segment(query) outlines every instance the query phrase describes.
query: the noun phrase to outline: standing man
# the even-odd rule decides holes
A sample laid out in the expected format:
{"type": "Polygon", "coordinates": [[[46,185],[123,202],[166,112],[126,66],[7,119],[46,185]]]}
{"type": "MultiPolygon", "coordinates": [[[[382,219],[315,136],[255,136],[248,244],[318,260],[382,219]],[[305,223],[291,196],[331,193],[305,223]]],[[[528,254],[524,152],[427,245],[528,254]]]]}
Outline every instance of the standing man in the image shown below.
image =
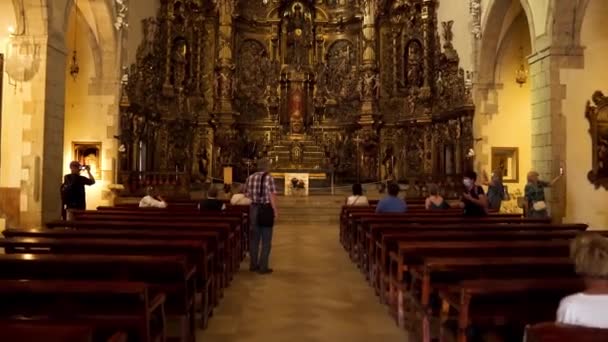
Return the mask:
{"type": "Polygon", "coordinates": [[[278,216],[278,212],[276,204],[276,193],[275,182],[272,176],[268,173],[269,165],[268,159],[264,158],[257,161],[258,171],[248,177],[245,186],[245,195],[252,200],[250,211],[250,219],[251,225],[249,241],[250,240],[249,252],[250,256],[250,271],[257,272],[261,274],[268,274],[274,272],[269,266],[269,259],[273,230],[274,221],[278,216]],[[261,241],[261,252],[259,252],[260,243],[261,241]]]}
{"type": "MultiPolygon", "coordinates": [[[[64,176],[64,181],[61,187],[62,205],[62,214],[63,214],[67,211],[67,219],[71,219],[69,209],[85,210],[86,206],[85,185],[90,186],[95,184],[95,180],[90,171],[90,166],[81,166],[78,161],[72,161],[70,164],[70,169],[71,173],[64,176]],[[82,170],[86,170],[88,178],[80,175],[82,170]]],[[[66,215],[62,215],[65,219],[66,215]]]]}

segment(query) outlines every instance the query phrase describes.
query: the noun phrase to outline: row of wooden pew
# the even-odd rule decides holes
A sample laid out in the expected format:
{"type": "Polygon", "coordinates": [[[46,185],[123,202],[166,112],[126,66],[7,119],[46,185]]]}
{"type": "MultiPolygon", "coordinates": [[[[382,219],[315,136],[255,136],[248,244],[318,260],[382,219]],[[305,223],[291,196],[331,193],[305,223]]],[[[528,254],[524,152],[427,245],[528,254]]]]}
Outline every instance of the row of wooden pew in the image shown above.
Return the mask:
{"type": "Polygon", "coordinates": [[[94,341],[164,341],[175,333],[167,329],[168,321],[180,322],[178,336],[181,341],[194,341],[197,327],[205,328],[246,252],[248,228],[248,207],[228,207],[224,212],[199,212],[194,205],[184,205],[162,209],[141,209],[134,206],[107,207],[94,211],[73,211],[73,220],[47,222],[43,229],[6,229],[0,242],[5,254],[0,254],[0,330],[5,325],[12,327],[14,334],[37,333],[50,338],[80,332],[84,342],[90,335],[94,341]]]}
{"type": "MultiPolygon", "coordinates": [[[[459,342],[482,340],[488,334],[502,333],[503,340],[521,341],[525,327],[537,323],[554,320],[560,298],[583,289],[583,282],[576,275],[568,253],[571,239],[588,228],[583,224],[553,224],[547,219],[528,219],[516,214],[491,213],[485,218],[466,218],[456,209],[439,212],[427,211],[410,204],[406,214],[375,214],[373,207],[343,207],[340,216],[340,240],[353,262],[366,277],[381,302],[387,305],[389,312],[400,326],[407,329],[414,341],[448,340],[452,338],[459,342]]],[[[608,331],[571,327],[566,330],[551,323],[529,327],[526,334],[529,341],[571,341],[572,334],[580,335],[579,341],[608,341],[608,331]]]]}

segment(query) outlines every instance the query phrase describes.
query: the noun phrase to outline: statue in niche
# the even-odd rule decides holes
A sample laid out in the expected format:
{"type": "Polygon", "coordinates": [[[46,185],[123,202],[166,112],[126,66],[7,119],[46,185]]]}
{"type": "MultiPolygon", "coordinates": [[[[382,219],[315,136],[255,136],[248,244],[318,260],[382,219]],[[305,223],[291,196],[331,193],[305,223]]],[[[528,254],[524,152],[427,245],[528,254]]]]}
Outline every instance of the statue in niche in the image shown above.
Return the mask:
{"type": "Polygon", "coordinates": [[[392,180],[394,169],[394,164],[395,160],[394,155],[394,149],[393,145],[387,145],[385,150],[384,155],[382,162],[383,165],[385,169],[385,174],[387,178],[391,177],[392,180]]]}
{"type": "Polygon", "coordinates": [[[274,115],[276,114],[276,110],[279,106],[279,99],[277,93],[276,88],[274,88],[270,85],[267,85],[264,94],[264,104],[266,108],[268,116],[268,118],[273,119],[274,115]]]}
{"type": "Polygon", "coordinates": [[[369,130],[364,130],[362,136],[362,142],[361,146],[362,150],[362,175],[364,179],[369,180],[378,180],[377,173],[378,149],[378,136],[373,132],[369,130]]]}
{"type": "Polygon", "coordinates": [[[205,178],[207,177],[208,173],[208,164],[209,162],[207,150],[204,146],[201,151],[202,152],[197,155],[198,159],[198,171],[201,176],[205,178]]]}
{"type": "Polygon", "coordinates": [[[412,86],[421,87],[423,84],[422,49],[421,44],[416,40],[412,40],[407,46],[407,52],[405,64],[406,66],[406,79],[408,86],[412,86]]]}
{"type": "Polygon", "coordinates": [[[305,13],[301,3],[297,2],[292,5],[291,13],[287,15],[287,51],[286,60],[287,64],[299,66],[308,64],[308,54],[312,44],[312,26],[310,13],[305,13]]]}
{"type": "Polygon", "coordinates": [[[174,47],[173,55],[174,67],[174,85],[179,91],[183,91],[184,87],[184,83],[186,78],[187,62],[188,47],[185,39],[181,37],[175,40],[174,47]]]}

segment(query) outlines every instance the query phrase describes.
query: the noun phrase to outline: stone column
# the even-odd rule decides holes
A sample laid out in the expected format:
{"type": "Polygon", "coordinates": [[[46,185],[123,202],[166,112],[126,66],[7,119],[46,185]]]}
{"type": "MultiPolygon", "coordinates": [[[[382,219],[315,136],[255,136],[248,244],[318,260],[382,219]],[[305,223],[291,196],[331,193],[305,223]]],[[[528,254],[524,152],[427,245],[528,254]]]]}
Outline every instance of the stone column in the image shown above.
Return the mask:
{"type": "MultiPolygon", "coordinates": [[[[532,166],[535,171],[539,172],[541,179],[548,181],[558,175],[561,167],[566,168],[566,148],[565,144],[566,128],[565,118],[562,112],[562,101],[565,97],[566,85],[560,83],[560,68],[582,68],[584,63],[583,54],[583,49],[579,47],[557,47],[553,46],[540,51],[529,57],[530,76],[527,82],[531,82],[532,124],[532,166]]],[[[546,196],[551,215],[557,221],[561,221],[565,213],[565,193],[566,189],[565,178],[561,179],[553,188],[547,190],[546,196]]],[[[528,170],[523,170],[524,175],[528,170]]]]}
{"type": "Polygon", "coordinates": [[[376,57],[376,18],[379,7],[378,0],[367,0],[362,2],[363,15],[362,34],[363,47],[362,56],[362,64],[360,72],[361,96],[361,111],[359,119],[359,124],[365,128],[375,125],[379,120],[377,104],[377,97],[379,85],[378,78],[378,69],[376,57]]]}
{"type": "Polygon", "coordinates": [[[217,59],[215,88],[216,98],[215,112],[217,120],[221,123],[229,126],[234,123],[236,114],[233,109],[234,75],[235,66],[233,62],[233,15],[235,14],[236,0],[217,0],[217,7],[219,19],[219,23],[218,32],[219,42],[217,59]]]}

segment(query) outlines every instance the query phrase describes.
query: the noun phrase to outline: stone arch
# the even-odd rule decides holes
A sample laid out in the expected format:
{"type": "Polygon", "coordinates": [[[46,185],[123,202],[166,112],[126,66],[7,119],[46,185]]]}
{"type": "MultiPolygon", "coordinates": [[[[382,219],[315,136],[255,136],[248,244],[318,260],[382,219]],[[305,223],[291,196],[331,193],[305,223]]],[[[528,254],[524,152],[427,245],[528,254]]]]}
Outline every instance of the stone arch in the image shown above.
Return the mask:
{"type": "Polygon", "coordinates": [[[550,0],[547,19],[547,26],[546,30],[550,37],[550,44],[555,47],[574,48],[580,47],[581,37],[581,30],[587,8],[591,0],[581,0],[577,1],[563,0],[550,0]]]}
{"type": "Polygon", "coordinates": [[[114,21],[114,6],[110,0],[95,1],[89,0],[81,0],[77,2],[74,0],[68,0],[65,7],[62,25],[62,31],[67,33],[69,23],[74,12],[74,7],[77,5],[90,30],[89,34],[92,36],[91,45],[94,53],[96,72],[96,76],[102,80],[114,80],[119,77],[118,58],[118,36],[113,25],[114,21]]]}
{"type": "MultiPolygon", "coordinates": [[[[482,35],[479,52],[479,62],[477,78],[477,83],[486,86],[495,84],[495,72],[499,49],[501,43],[504,25],[507,14],[513,2],[518,0],[507,1],[490,0],[488,3],[488,10],[486,15],[482,24],[482,35]]],[[[533,52],[535,51],[534,26],[534,22],[532,12],[529,5],[528,0],[519,0],[519,2],[525,14],[530,34],[530,40],[533,52]]]]}

